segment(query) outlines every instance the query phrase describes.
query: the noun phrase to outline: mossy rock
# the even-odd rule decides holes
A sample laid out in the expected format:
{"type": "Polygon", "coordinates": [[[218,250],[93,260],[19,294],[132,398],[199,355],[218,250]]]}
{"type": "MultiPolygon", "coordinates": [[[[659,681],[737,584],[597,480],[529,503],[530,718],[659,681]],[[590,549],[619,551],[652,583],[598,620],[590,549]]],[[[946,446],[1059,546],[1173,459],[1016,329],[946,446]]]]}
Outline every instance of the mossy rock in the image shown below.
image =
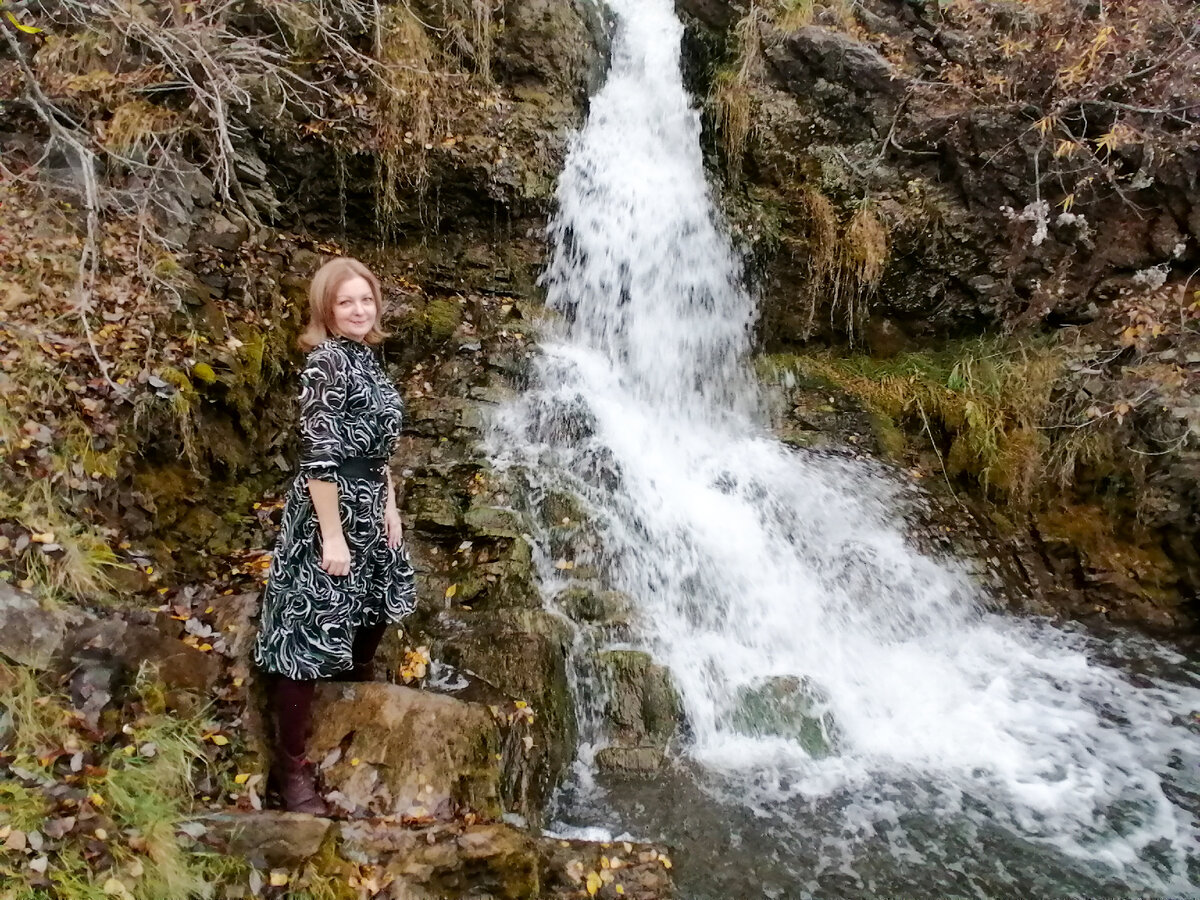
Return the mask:
{"type": "Polygon", "coordinates": [[[614,727],[618,741],[625,746],[649,746],[664,747],[676,729],[682,714],[682,704],[666,667],[656,664],[646,652],[633,650],[609,650],[597,655],[597,665],[608,692],[606,715],[614,727]]]}
{"type": "Polygon", "coordinates": [[[569,491],[550,491],[544,496],[539,504],[539,513],[544,521],[553,525],[566,526],[584,522],[587,517],[581,500],[569,491]]]}
{"type": "Polygon", "coordinates": [[[463,516],[463,524],[471,534],[486,537],[517,538],[522,533],[523,525],[520,514],[511,509],[495,507],[472,505],[463,516]]]}
{"type": "Polygon", "coordinates": [[[435,657],[457,668],[467,670],[513,699],[526,701],[535,713],[535,741],[527,756],[520,761],[525,771],[505,774],[507,809],[519,807],[522,814],[536,818],[574,755],[577,731],[574,707],[567,680],[567,653],[573,637],[566,622],[541,609],[499,609],[479,611],[454,611],[451,632],[433,647],[435,657]]]}
{"type": "Polygon", "coordinates": [[[555,603],[568,615],[573,619],[596,624],[614,625],[627,623],[632,611],[632,601],[628,594],[618,591],[604,589],[598,585],[576,585],[567,588],[555,597],[555,603]]]}
{"type": "Polygon", "coordinates": [[[424,314],[424,320],[430,335],[435,341],[444,342],[449,340],[462,322],[462,309],[458,303],[444,298],[439,298],[431,301],[427,304],[424,314]]]}

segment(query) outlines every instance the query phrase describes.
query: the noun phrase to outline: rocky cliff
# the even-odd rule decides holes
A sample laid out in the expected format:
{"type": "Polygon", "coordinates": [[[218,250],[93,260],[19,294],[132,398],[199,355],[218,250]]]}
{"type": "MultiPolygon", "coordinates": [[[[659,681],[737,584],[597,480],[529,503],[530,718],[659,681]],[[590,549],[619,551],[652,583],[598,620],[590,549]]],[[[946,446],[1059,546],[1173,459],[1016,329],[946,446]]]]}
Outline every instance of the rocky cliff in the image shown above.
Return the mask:
{"type": "Polygon", "coordinates": [[[820,390],[844,393],[874,421],[881,448],[966,494],[1008,539],[1020,536],[1022,577],[1060,610],[1168,625],[1194,619],[1197,588],[1197,368],[1195,271],[1200,260],[1200,134],[1195,10],[1188,3],[980,2],[727,2],[683,0],[693,90],[707,102],[712,167],[763,303],[759,334],[763,351],[802,358],[774,361],[820,390]]]}

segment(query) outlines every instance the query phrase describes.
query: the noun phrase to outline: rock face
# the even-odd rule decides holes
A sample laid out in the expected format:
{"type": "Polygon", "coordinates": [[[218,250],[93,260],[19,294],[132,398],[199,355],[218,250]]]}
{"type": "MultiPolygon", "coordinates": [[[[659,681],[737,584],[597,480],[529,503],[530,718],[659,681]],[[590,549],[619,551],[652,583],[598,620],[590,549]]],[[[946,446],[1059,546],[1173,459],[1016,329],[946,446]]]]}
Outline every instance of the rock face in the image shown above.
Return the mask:
{"type": "MultiPolygon", "coordinates": [[[[808,353],[816,347],[893,359],[919,368],[968,341],[1005,334],[1017,348],[1054,346],[1063,364],[1032,433],[1046,445],[1041,479],[1021,504],[996,503],[996,489],[970,485],[1008,540],[1025,548],[1008,562],[1026,572],[1025,584],[1067,615],[1093,615],[1170,628],[1196,621],[1199,584],[1196,442],[1200,440],[1200,353],[1191,274],[1200,262],[1199,123],[1192,114],[1171,118],[1176,98],[1200,92],[1186,39],[1195,11],[1188,3],[1124,4],[1114,13],[1071,3],[953,5],[869,0],[851,5],[816,4],[809,15],[796,5],[680,0],[689,86],[710,108],[707,148],[735,238],[747,249],[761,311],[758,346],[766,352],[808,353]],[[1061,528],[1070,509],[1091,509],[1091,529],[1061,528]],[[1139,33],[1120,53],[1107,42],[1127,27],[1139,33]],[[1144,73],[1138,59],[1161,61],[1144,73]]],[[[868,396],[899,369],[858,391],[864,412],[883,426],[882,444],[920,446],[955,469],[953,429],[880,419],[868,396]]],[[[823,440],[818,428],[787,428],[787,440],[806,445],[823,440]]],[[[914,464],[912,452],[892,455],[905,468],[914,464]]]]}

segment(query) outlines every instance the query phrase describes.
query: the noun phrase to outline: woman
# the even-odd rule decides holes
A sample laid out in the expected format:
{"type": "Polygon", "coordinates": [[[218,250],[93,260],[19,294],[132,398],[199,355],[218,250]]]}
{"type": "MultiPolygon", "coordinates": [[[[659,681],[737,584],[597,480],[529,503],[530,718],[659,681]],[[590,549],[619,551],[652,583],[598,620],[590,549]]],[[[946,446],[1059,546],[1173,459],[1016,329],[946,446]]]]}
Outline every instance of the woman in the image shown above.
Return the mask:
{"type": "Polygon", "coordinates": [[[387,627],[412,612],[415,596],[414,572],[406,553],[388,460],[401,431],[403,408],[399,394],[384,373],[373,347],[384,338],[378,323],[383,304],[379,282],[360,261],[337,257],[320,267],[310,285],[310,319],[299,345],[309,353],[301,376],[300,409],[302,450],[299,473],[290,489],[262,603],[261,622],[254,649],[254,663],[271,676],[268,689],[275,723],[276,763],[273,775],[287,810],[325,815],[327,807],[315,790],[313,774],[304,759],[315,679],[344,676],[357,680],[371,680],[373,655],[387,627]]]}

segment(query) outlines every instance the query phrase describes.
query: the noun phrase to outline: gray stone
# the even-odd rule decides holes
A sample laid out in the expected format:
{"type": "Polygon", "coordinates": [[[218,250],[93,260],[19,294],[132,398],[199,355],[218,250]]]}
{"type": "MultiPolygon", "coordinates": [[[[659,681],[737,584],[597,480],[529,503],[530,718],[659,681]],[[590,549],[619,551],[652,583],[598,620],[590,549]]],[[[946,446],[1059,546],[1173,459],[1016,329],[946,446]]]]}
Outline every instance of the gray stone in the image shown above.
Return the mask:
{"type": "Polygon", "coordinates": [[[17,590],[6,583],[0,582],[0,655],[20,665],[41,669],[48,669],[62,649],[71,618],[66,613],[43,608],[34,597],[17,590]]]}

